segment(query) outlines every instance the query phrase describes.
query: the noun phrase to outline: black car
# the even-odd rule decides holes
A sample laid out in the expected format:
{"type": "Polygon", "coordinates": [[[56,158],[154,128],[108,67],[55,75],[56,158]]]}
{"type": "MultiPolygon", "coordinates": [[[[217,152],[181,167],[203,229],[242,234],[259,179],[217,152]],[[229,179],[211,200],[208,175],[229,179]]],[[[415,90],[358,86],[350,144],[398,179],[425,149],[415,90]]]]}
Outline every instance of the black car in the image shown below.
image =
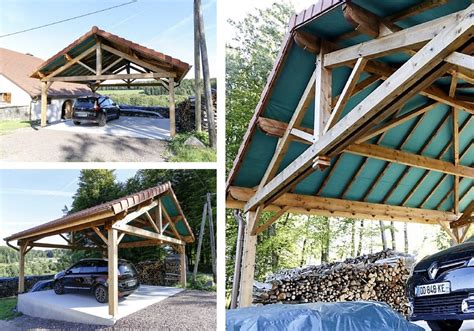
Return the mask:
{"type": "Polygon", "coordinates": [[[411,309],[410,316],[411,321],[426,320],[432,330],[457,330],[461,327],[463,320],[474,319],[474,237],[472,237],[464,243],[452,247],[425,258],[415,265],[413,272],[407,283],[407,293],[411,309]]]}
{"type": "Polygon", "coordinates": [[[72,118],[75,125],[79,125],[82,123],[97,123],[101,126],[105,126],[107,121],[113,119],[118,119],[120,116],[120,107],[107,96],[90,96],[88,97],[82,97],[77,99],[74,104],[72,118]]]}
{"type": "MultiPolygon", "coordinates": [[[[108,269],[108,263],[107,259],[96,258],[98,259],[83,259],[66,270],[55,274],[53,287],[56,294],[64,294],[66,290],[70,289],[91,291],[98,302],[103,303],[108,301],[108,291],[107,287],[108,269]]],[[[127,296],[134,292],[139,286],[138,274],[133,264],[124,259],[118,259],[118,289],[119,297],[127,296]]]]}

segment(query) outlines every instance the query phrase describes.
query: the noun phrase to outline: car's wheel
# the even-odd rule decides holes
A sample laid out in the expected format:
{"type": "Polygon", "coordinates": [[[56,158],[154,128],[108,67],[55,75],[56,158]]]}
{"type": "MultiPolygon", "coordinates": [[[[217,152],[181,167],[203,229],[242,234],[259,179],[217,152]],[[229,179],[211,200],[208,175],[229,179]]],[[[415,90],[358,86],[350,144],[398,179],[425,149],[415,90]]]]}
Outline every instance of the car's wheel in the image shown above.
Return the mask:
{"type": "Polygon", "coordinates": [[[54,292],[58,295],[64,294],[64,284],[62,280],[56,280],[54,284],[54,292]]]}
{"type": "Polygon", "coordinates": [[[101,114],[103,115],[100,115],[98,124],[100,125],[98,126],[102,126],[101,127],[106,125],[106,122],[107,118],[105,114],[101,114]]]}
{"type": "Polygon", "coordinates": [[[73,121],[74,125],[79,125],[82,123],[79,121],[73,121]]]}
{"type": "Polygon", "coordinates": [[[432,330],[435,331],[458,331],[461,327],[463,323],[463,321],[459,320],[445,320],[441,321],[427,321],[427,323],[432,330]]]}
{"type": "Polygon", "coordinates": [[[120,111],[118,111],[117,114],[116,119],[119,119],[120,117],[120,111]]]}
{"type": "Polygon", "coordinates": [[[94,290],[94,295],[96,299],[99,303],[104,303],[108,301],[108,291],[106,287],[102,285],[97,285],[94,290]]]}

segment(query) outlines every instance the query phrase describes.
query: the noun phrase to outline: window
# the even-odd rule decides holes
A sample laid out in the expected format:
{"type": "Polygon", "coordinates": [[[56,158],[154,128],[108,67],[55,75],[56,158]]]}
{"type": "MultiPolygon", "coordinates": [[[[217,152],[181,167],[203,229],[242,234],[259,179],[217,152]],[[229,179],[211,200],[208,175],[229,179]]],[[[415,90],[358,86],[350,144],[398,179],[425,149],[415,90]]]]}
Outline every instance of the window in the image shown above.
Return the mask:
{"type": "Polygon", "coordinates": [[[81,267],[83,266],[83,262],[80,262],[78,263],[69,269],[70,270],[72,274],[76,274],[80,273],[81,267]]]}
{"type": "Polygon", "coordinates": [[[3,92],[1,93],[0,94],[0,102],[3,103],[9,103],[7,104],[11,103],[11,93],[7,93],[3,92]]]}
{"type": "Polygon", "coordinates": [[[96,272],[96,268],[97,264],[95,261],[87,261],[83,263],[80,269],[80,273],[84,274],[85,273],[92,273],[96,272]]]}

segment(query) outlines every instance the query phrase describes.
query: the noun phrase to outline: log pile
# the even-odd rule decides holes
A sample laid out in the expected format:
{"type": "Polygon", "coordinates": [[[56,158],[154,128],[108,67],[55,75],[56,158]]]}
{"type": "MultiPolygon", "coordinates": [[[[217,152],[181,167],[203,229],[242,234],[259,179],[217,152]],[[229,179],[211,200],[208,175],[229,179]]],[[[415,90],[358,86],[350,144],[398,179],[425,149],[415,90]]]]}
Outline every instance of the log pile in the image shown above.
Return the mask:
{"type": "MultiPolygon", "coordinates": [[[[176,124],[177,132],[181,133],[186,132],[195,131],[195,97],[193,96],[180,103],[176,107],[176,124]]],[[[207,109],[204,96],[201,96],[201,125],[203,131],[207,131],[208,127],[207,114],[207,109]]],[[[216,106],[216,91],[212,89],[212,94],[214,113],[214,122],[217,123],[216,106]]]]}
{"type": "Polygon", "coordinates": [[[268,277],[265,284],[254,286],[254,303],[268,304],[281,302],[288,303],[328,302],[367,300],[385,302],[401,314],[407,315],[408,311],[407,300],[405,294],[405,287],[409,274],[411,265],[415,259],[411,256],[389,250],[377,253],[348,259],[342,262],[337,262],[282,271],[268,277]]]}
{"type": "Polygon", "coordinates": [[[163,286],[168,286],[177,284],[180,280],[180,262],[178,254],[171,254],[166,257],[164,261],[145,261],[135,264],[138,273],[138,277],[141,284],[163,286]]]}

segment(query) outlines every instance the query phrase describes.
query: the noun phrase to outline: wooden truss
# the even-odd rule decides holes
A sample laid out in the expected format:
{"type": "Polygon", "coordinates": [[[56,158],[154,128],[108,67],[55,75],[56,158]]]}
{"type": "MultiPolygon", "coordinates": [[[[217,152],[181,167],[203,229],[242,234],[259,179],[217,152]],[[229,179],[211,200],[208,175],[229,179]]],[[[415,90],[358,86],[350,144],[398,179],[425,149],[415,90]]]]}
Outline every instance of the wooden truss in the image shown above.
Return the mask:
{"type": "Polygon", "coordinates": [[[51,72],[47,72],[37,71],[36,73],[41,79],[41,126],[46,126],[47,122],[46,118],[48,89],[55,81],[87,84],[93,93],[101,86],[149,86],[158,85],[163,86],[169,91],[170,135],[174,137],[176,133],[175,118],[175,99],[174,92],[176,73],[158,67],[146,61],[140,59],[133,54],[128,54],[117,49],[97,41],[96,44],[75,57],[70,56],[67,52],[64,55],[67,63],[51,72]],[[72,67],[79,65],[89,72],[83,75],[67,76],[62,74],[72,67]],[[119,58],[103,69],[103,50],[119,58]],[[105,84],[106,80],[121,80],[125,84],[105,84]],[[144,79],[151,80],[153,82],[142,82],[136,81],[144,79]],[[91,64],[91,57],[95,57],[95,61],[91,64]],[[130,73],[131,69],[138,73],[130,73]]]}
{"type": "Polygon", "coordinates": [[[164,245],[171,245],[181,256],[182,269],[181,278],[182,287],[186,287],[185,244],[193,239],[183,236],[176,230],[175,223],[185,216],[181,215],[176,218],[171,218],[165,208],[160,196],[158,196],[140,204],[136,209],[125,214],[113,215],[111,211],[92,217],[88,217],[60,226],[52,227],[18,239],[18,248],[7,242],[9,246],[19,251],[20,255],[19,281],[18,292],[23,293],[25,289],[24,284],[24,275],[25,255],[34,247],[88,250],[95,250],[102,251],[103,255],[108,257],[109,291],[109,315],[116,316],[118,309],[118,283],[117,272],[118,248],[125,248],[164,245]],[[63,245],[37,242],[38,240],[58,234],[67,242],[63,245]],[[143,240],[121,242],[125,236],[142,239],[143,240]],[[70,234],[69,239],[64,234],[70,234]]]}
{"type": "Polygon", "coordinates": [[[316,66],[288,124],[259,116],[256,122],[262,131],[279,139],[272,158],[256,190],[228,186],[227,208],[242,208],[247,214],[240,288],[239,305],[243,307],[251,304],[255,254],[256,236],[286,212],[362,218],[372,220],[387,220],[441,225],[457,243],[463,241],[472,222],[473,202],[460,215],[459,204],[464,198],[472,199],[471,190],[460,192],[460,181],[474,179],[474,168],[459,164],[462,157],[467,154],[472,144],[463,151],[459,151],[459,134],[467,127],[474,113],[474,101],[456,96],[457,80],[461,79],[474,84],[474,46],[472,42],[474,27],[474,4],[462,11],[405,29],[396,25],[396,21],[447,2],[439,0],[425,2],[391,17],[382,18],[354,4],[346,2],[343,9],[345,18],[354,26],[355,30],[334,40],[324,40],[304,32],[292,32],[295,44],[315,54],[316,66]],[[421,156],[427,147],[413,153],[402,151],[413,131],[423,121],[424,115],[440,104],[452,106],[452,115],[443,118],[427,141],[427,146],[452,118],[453,140],[447,142],[437,157],[421,156]],[[373,188],[394,162],[408,166],[397,181],[402,181],[413,167],[423,169],[424,173],[398,207],[385,204],[397,186],[392,187],[380,204],[370,203],[366,201],[373,188]],[[347,184],[339,198],[324,198],[319,195],[340,161],[342,152],[364,156],[363,161],[353,180],[347,184]],[[344,200],[346,194],[367,163],[369,158],[389,161],[360,201],[344,200]],[[427,200],[450,174],[455,178],[453,189],[446,195],[441,204],[452,194],[455,202],[453,211],[423,210],[427,200]],[[322,170],[329,166],[333,166],[314,196],[300,195],[291,193],[298,183],[315,171],[322,170]],[[396,150],[377,145],[389,130],[415,118],[412,130],[396,150]],[[442,177],[425,200],[416,209],[405,205],[423,183],[431,171],[442,173],[442,177]],[[331,70],[341,66],[350,66],[352,71],[340,95],[331,99],[331,70]],[[378,80],[383,82],[345,116],[341,115],[350,98],[378,80]],[[308,144],[308,148],[284,169],[279,171],[281,163],[292,141],[308,144]],[[376,59],[400,52],[407,53],[410,57],[401,67],[392,67],[376,59]],[[403,105],[418,94],[428,97],[431,102],[401,115],[399,113],[403,105]],[[365,33],[374,39],[342,49],[337,42],[365,33]],[[310,105],[314,101],[314,129],[301,128],[301,123],[310,105]],[[446,93],[434,84],[437,79],[447,75],[452,77],[450,92],[446,93]],[[451,146],[455,152],[454,163],[442,160],[451,146]],[[263,211],[274,211],[273,216],[261,225],[260,216],[263,211]],[[471,114],[463,123],[459,123],[458,113],[460,109],[471,114]],[[379,137],[376,144],[368,144],[368,139],[379,137]],[[369,73],[368,77],[361,79],[362,72],[369,73]]]}

